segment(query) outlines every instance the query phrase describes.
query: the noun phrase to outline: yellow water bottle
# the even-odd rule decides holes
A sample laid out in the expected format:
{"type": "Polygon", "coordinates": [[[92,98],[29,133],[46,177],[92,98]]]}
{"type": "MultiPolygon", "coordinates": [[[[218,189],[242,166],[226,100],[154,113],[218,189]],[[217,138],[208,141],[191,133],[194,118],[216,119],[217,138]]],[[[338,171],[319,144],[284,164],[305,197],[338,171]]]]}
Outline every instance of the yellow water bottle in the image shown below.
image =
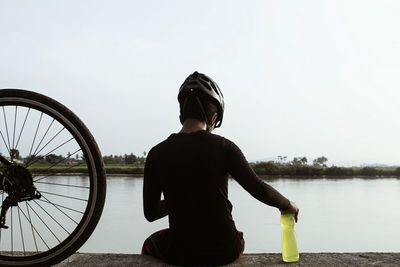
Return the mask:
{"type": "Polygon", "coordinates": [[[281,214],[280,223],[281,221],[282,233],[282,257],[284,262],[297,262],[299,259],[299,255],[298,251],[296,233],[294,229],[295,221],[294,214],[281,214]]]}

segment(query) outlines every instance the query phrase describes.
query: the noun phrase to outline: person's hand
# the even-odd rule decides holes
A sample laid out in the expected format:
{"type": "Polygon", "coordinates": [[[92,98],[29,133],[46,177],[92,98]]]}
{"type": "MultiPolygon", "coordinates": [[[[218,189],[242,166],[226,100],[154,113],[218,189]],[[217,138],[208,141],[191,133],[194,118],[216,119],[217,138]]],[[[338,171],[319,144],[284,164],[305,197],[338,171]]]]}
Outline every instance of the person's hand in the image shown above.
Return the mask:
{"type": "Polygon", "coordinates": [[[295,203],[290,201],[290,203],[287,209],[285,210],[281,210],[281,214],[294,214],[295,220],[297,224],[298,218],[299,209],[295,203]]]}

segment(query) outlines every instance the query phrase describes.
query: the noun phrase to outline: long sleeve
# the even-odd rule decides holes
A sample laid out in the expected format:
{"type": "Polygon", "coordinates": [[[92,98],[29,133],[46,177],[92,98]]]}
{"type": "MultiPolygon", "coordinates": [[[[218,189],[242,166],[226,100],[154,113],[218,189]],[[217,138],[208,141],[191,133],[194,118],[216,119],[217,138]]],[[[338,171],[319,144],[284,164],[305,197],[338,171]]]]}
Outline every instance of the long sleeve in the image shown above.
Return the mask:
{"type": "Polygon", "coordinates": [[[231,141],[227,140],[226,152],[228,161],[227,163],[228,167],[228,171],[237,182],[248,192],[254,197],[258,200],[268,205],[284,210],[289,206],[289,200],[282,195],[275,189],[269,185],[263,182],[256,174],[249,165],[239,147],[238,147],[231,141]]]}
{"type": "Polygon", "coordinates": [[[150,150],[147,157],[144,170],[143,195],[143,201],[144,215],[148,221],[154,221],[167,215],[168,213],[164,200],[161,200],[161,193],[162,193],[159,175],[154,161],[153,154],[150,150]]]}

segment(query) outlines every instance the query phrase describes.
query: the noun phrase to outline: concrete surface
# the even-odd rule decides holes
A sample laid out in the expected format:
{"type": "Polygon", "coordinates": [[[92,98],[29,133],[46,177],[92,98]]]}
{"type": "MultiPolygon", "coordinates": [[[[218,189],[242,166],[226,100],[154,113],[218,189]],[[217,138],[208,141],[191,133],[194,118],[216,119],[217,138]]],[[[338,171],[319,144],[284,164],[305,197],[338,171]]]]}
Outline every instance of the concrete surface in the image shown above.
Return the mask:
{"type": "MultiPolygon", "coordinates": [[[[281,254],[272,253],[270,254],[246,254],[233,263],[225,266],[231,267],[248,266],[284,266],[288,267],[303,266],[363,266],[400,266],[400,253],[301,253],[299,263],[286,263],[282,262],[281,254]]],[[[95,254],[77,253],[62,262],[56,265],[57,267],[72,266],[114,266],[118,267],[131,266],[169,266],[149,256],[133,254],[95,254]]]]}

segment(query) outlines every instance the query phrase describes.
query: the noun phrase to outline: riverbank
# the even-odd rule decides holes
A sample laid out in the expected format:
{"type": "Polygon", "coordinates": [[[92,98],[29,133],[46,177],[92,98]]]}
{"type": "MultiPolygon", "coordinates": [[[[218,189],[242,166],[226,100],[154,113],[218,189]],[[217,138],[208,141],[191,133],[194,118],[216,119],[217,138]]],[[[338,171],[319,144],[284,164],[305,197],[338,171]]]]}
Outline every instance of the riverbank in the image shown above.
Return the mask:
{"type": "MultiPolygon", "coordinates": [[[[399,266],[400,258],[400,253],[300,253],[300,262],[290,264],[291,267],[300,266],[314,266],[318,267],[329,266],[399,266]]],[[[169,266],[151,257],[137,254],[101,254],[77,253],[55,266],[59,267],[98,266],[110,267],[131,266],[169,266]]],[[[254,267],[269,266],[289,266],[282,261],[281,254],[275,253],[267,253],[265,254],[246,254],[233,263],[225,266],[231,267],[254,266],[254,267]]]]}
{"type": "MultiPolygon", "coordinates": [[[[362,178],[393,177],[395,178],[400,177],[400,168],[392,167],[384,167],[378,168],[366,167],[362,168],[356,167],[338,167],[334,166],[328,167],[318,167],[306,165],[301,166],[287,165],[281,165],[269,162],[269,163],[250,164],[257,175],[264,178],[317,178],[349,178],[353,177],[362,178]]],[[[63,175],[78,174],[87,174],[88,170],[86,166],[81,165],[77,166],[60,165],[56,166],[42,165],[34,165],[29,168],[30,172],[36,175],[41,175],[58,174],[63,175]]],[[[106,165],[105,168],[107,175],[113,174],[122,175],[130,175],[138,177],[142,177],[144,173],[144,166],[118,165],[106,165]]]]}

